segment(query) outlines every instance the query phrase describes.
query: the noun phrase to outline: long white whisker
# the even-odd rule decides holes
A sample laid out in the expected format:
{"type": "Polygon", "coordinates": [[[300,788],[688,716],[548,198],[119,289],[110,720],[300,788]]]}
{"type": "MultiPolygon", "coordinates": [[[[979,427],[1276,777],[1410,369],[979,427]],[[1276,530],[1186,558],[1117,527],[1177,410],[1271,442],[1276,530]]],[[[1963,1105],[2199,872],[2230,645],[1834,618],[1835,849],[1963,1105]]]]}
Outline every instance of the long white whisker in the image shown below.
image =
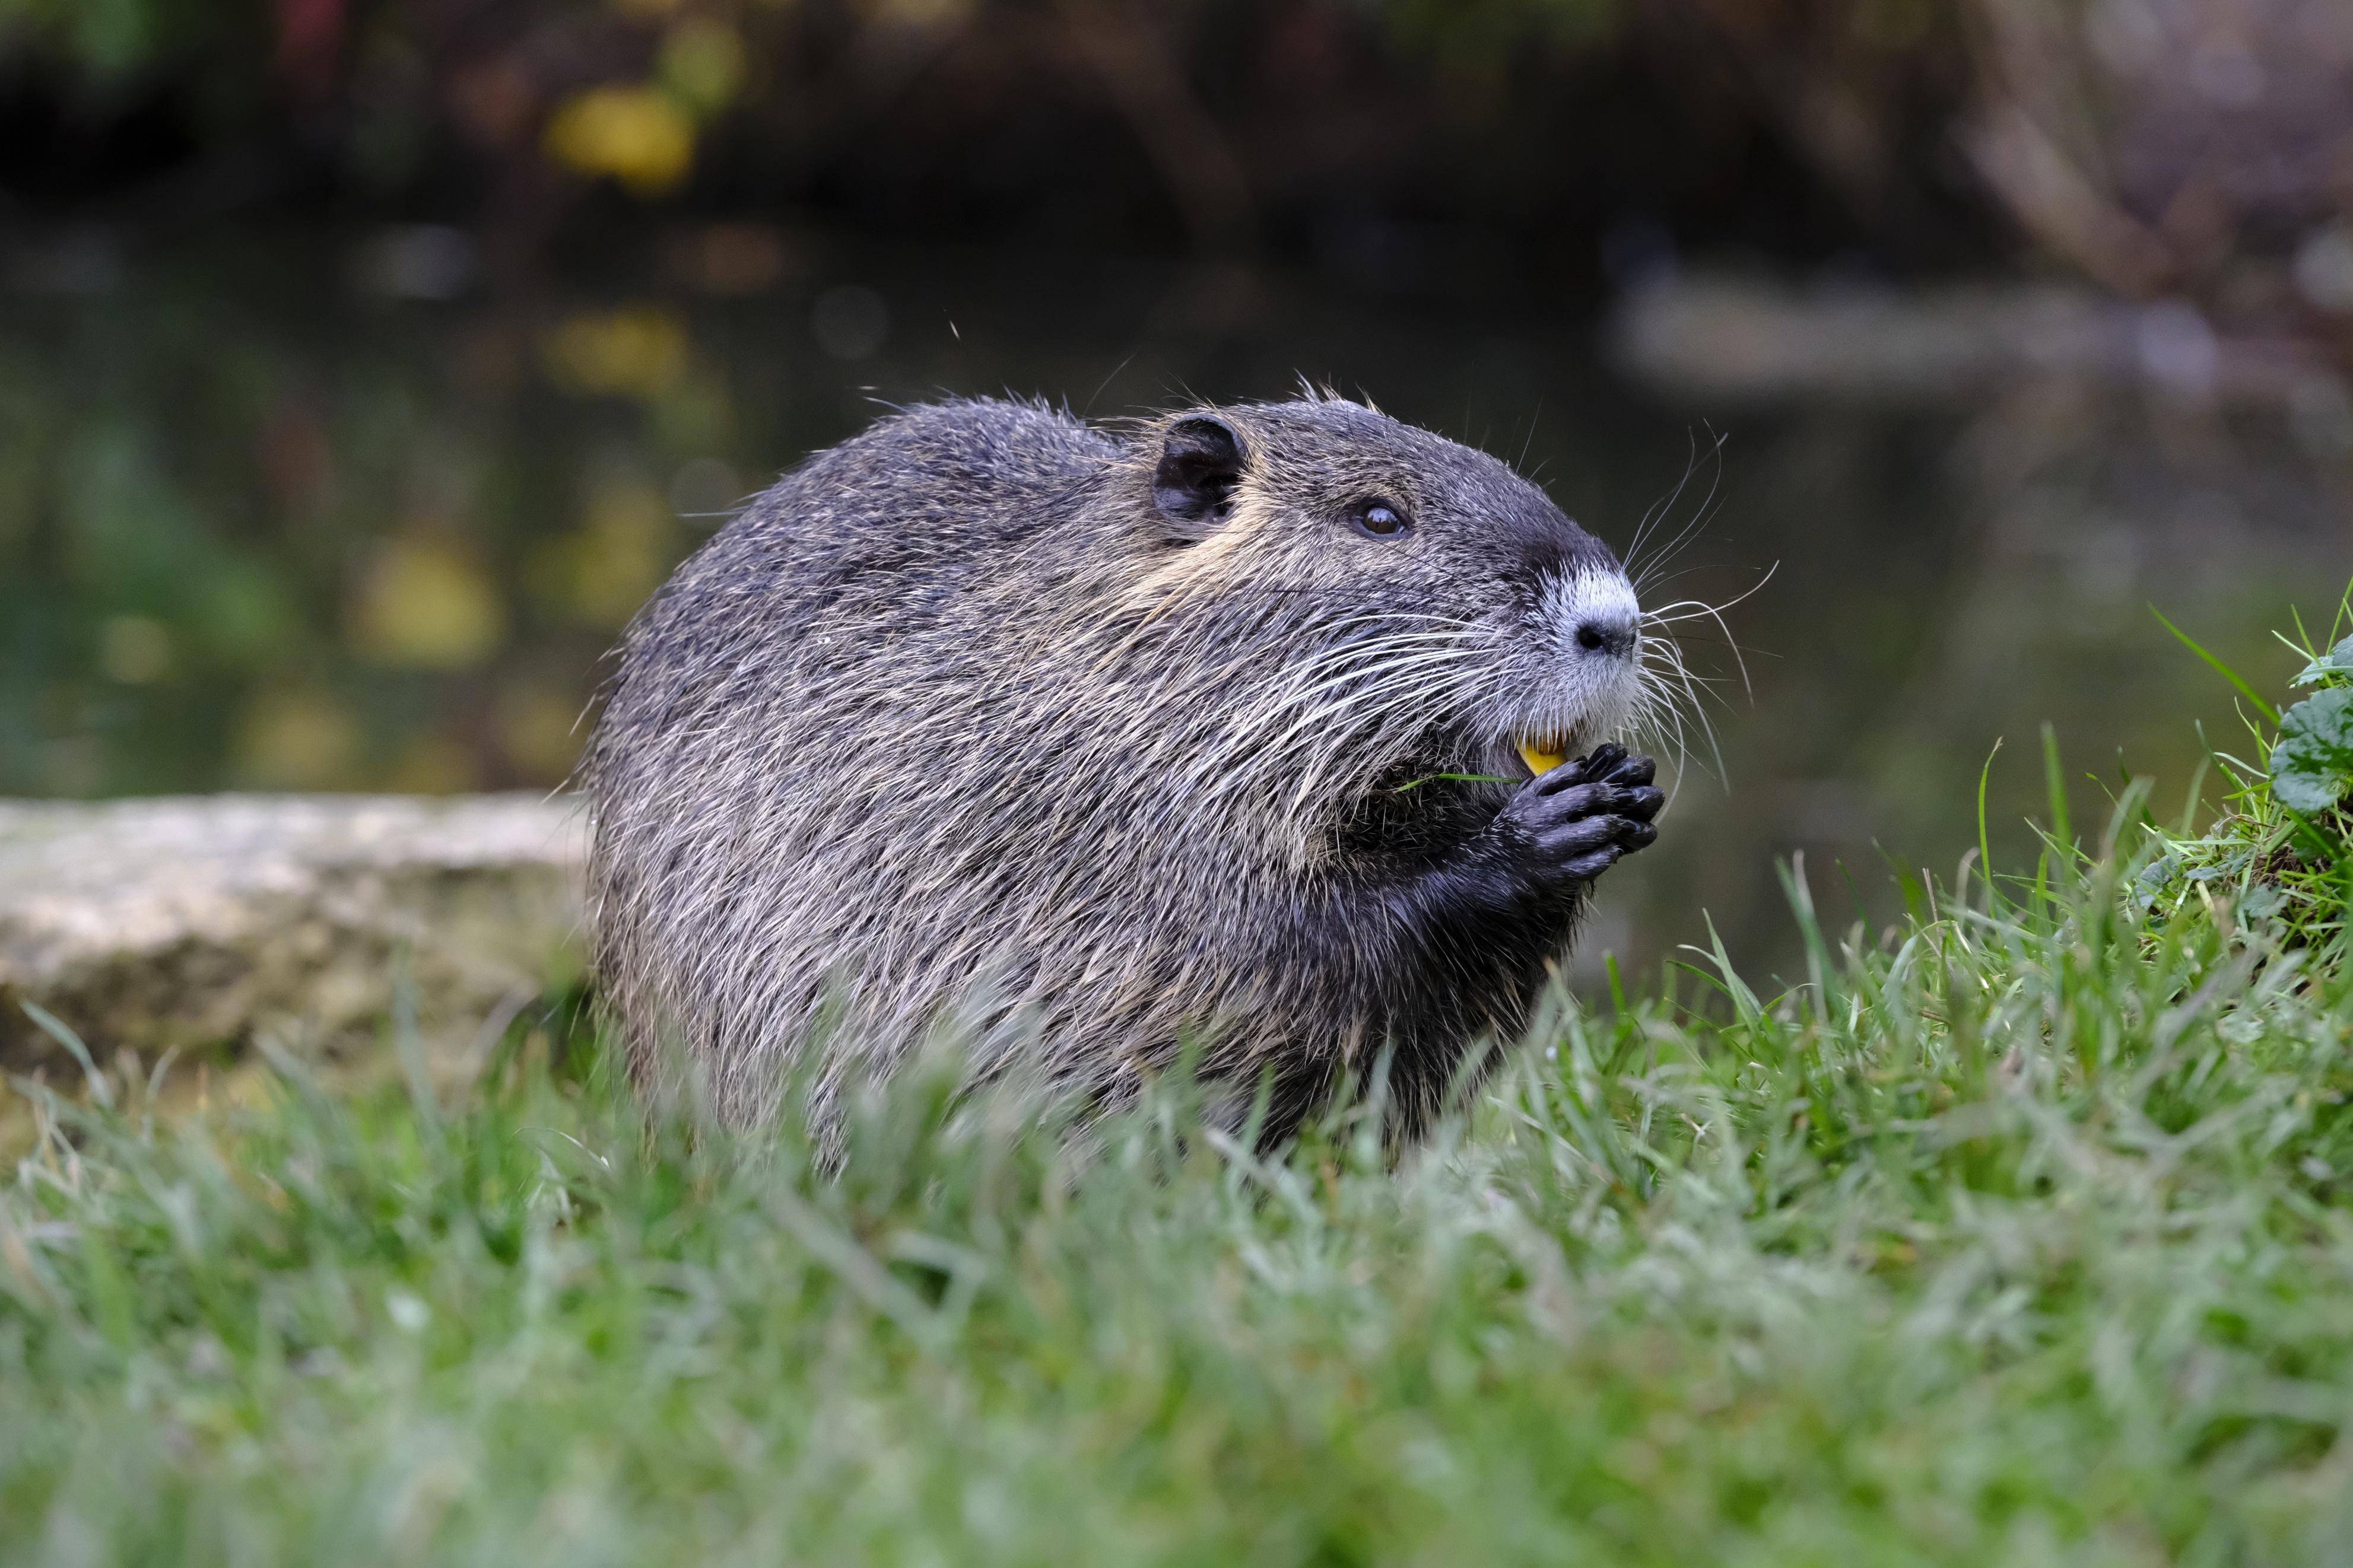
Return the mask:
{"type": "Polygon", "coordinates": [[[1698,463],[1695,436],[1687,429],[1687,453],[1686,467],[1672,490],[1662,500],[1647,509],[1628,547],[1625,569],[1638,591],[1643,578],[1633,575],[1644,539],[1655,521],[1669,514],[1681,496],[1698,463]]]}

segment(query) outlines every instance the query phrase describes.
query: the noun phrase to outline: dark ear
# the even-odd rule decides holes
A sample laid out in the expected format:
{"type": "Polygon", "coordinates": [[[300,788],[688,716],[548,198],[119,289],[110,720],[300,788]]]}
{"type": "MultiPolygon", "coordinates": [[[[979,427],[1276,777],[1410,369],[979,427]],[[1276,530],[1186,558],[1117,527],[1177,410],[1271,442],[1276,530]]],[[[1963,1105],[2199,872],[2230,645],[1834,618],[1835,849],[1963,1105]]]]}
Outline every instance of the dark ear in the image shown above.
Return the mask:
{"type": "Polygon", "coordinates": [[[1178,525],[1185,537],[1198,537],[1226,514],[1240,479],[1243,458],[1241,441],[1231,427],[1213,416],[1195,415],[1178,420],[1167,429],[1154,479],[1154,500],[1163,515],[1178,525]]]}

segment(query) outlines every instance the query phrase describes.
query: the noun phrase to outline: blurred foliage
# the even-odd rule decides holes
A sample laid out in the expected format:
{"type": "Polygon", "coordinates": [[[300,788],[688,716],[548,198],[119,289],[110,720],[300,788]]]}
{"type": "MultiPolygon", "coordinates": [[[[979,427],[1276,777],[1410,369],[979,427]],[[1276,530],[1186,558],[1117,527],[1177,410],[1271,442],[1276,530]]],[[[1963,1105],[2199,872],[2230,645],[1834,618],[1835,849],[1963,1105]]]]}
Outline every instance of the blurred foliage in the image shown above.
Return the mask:
{"type": "Polygon", "coordinates": [[[558,781],[578,745],[573,731],[600,652],[692,541],[680,510],[723,509],[752,487],[721,449],[734,396],[723,370],[694,358],[683,322],[666,307],[543,310],[544,325],[497,314],[416,331],[413,319],[363,312],[322,331],[315,311],[334,298],[264,265],[257,280],[195,269],[86,309],[72,300],[25,299],[0,335],[0,795],[245,786],[458,788],[558,781]]]}
{"type": "Polygon", "coordinates": [[[1240,255],[1283,247],[1390,288],[1493,284],[1500,245],[1548,287],[1651,254],[1653,228],[1677,246],[1740,245],[1802,262],[1855,251],[1896,270],[1934,271],[2019,251],[2136,299],[2186,298],[2225,324],[2348,346],[2353,291],[2353,10],[2337,0],[0,0],[0,128],[18,126],[0,182],[37,210],[190,214],[306,193],[371,204],[427,202],[492,234],[494,256],[536,256],[607,197],[687,204],[706,216],[844,216],[864,225],[991,235],[1028,228],[1240,255]]]}
{"type": "Polygon", "coordinates": [[[275,42],[297,35],[305,8],[298,5],[221,4],[212,0],[0,0],[0,38],[11,36],[55,54],[102,81],[118,80],[142,72],[185,69],[198,62],[246,61],[251,68],[233,90],[258,91],[275,42]]]}
{"type": "MultiPolygon", "coordinates": [[[[1658,209],[1773,238],[1851,237],[1854,214],[1834,217],[1789,185],[1778,49],[1808,62],[1834,46],[1844,111],[1902,154],[1964,99],[1952,1],[1771,0],[513,0],[497,5],[400,0],[0,0],[0,103],[12,98],[29,129],[61,129],[84,146],[69,170],[0,156],[0,181],[56,207],[237,165],[222,187],[469,207],[510,252],[534,253],[607,182],[635,199],[687,200],[708,211],[850,208],[863,220],[970,229],[1079,226],[1116,239],[1179,237],[1199,249],[1398,250],[1366,225],[1468,221],[1543,247],[1558,215],[1588,227],[1618,208],[1658,209]]],[[[1908,205],[1916,255],[1932,256],[1947,238],[1936,194],[1908,205]]]]}

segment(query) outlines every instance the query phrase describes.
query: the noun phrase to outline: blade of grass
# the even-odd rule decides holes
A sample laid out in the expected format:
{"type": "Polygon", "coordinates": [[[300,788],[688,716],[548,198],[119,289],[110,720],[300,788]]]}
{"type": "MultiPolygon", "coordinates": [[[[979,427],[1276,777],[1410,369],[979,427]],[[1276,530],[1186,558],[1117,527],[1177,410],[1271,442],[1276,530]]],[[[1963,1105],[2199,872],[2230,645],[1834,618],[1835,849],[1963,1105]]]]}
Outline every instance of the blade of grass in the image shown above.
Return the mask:
{"type": "Polygon", "coordinates": [[[62,1045],[78,1061],[85,1074],[93,1100],[101,1107],[111,1109],[114,1103],[111,1087],[97,1068],[90,1053],[77,1033],[55,1016],[33,1002],[21,1001],[20,1007],[42,1031],[62,1045]]]}
{"type": "MultiPolygon", "coordinates": [[[[1978,872],[1987,886],[1989,912],[1999,906],[2000,895],[1992,874],[1987,814],[1987,802],[1990,768],[2003,743],[2002,739],[1998,737],[1982,767],[1977,793],[1977,822],[1978,837],[1978,872]]],[[[1956,897],[1966,900],[1965,888],[1956,888],[1956,897]]]]}
{"type": "Polygon", "coordinates": [[[2272,724],[2277,725],[2281,719],[2278,711],[2229,666],[2177,626],[2151,604],[2150,612],[2173,636],[2232,684],[2272,724]]]}
{"type": "Polygon", "coordinates": [[[2074,842],[2059,745],[2053,725],[2046,721],[2042,727],[2042,734],[2047,793],[2055,838],[2062,847],[2072,849],[2074,842]]]}

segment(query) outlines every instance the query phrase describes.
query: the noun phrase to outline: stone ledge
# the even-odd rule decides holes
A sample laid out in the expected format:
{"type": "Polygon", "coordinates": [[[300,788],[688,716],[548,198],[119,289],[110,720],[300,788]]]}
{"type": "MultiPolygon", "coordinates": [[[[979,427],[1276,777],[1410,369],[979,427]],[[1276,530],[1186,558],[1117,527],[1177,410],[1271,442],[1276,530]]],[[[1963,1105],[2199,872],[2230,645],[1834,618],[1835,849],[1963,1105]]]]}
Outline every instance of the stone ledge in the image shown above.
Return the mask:
{"type": "Polygon", "coordinates": [[[306,1057],[346,1056],[373,1043],[392,1005],[396,976],[408,977],[429,1045],[466,1039],[504,1003],[578,973],[586,811],[575,798],[515,795],[455,798],[221,795],[82,804],[0,801],[0,1064],[17,1070],[63,1055],[18,1005],[29,999],[65,1020],[103,1058],[116,1050],[246,1046],[262,1033],[306,1057]]]}

